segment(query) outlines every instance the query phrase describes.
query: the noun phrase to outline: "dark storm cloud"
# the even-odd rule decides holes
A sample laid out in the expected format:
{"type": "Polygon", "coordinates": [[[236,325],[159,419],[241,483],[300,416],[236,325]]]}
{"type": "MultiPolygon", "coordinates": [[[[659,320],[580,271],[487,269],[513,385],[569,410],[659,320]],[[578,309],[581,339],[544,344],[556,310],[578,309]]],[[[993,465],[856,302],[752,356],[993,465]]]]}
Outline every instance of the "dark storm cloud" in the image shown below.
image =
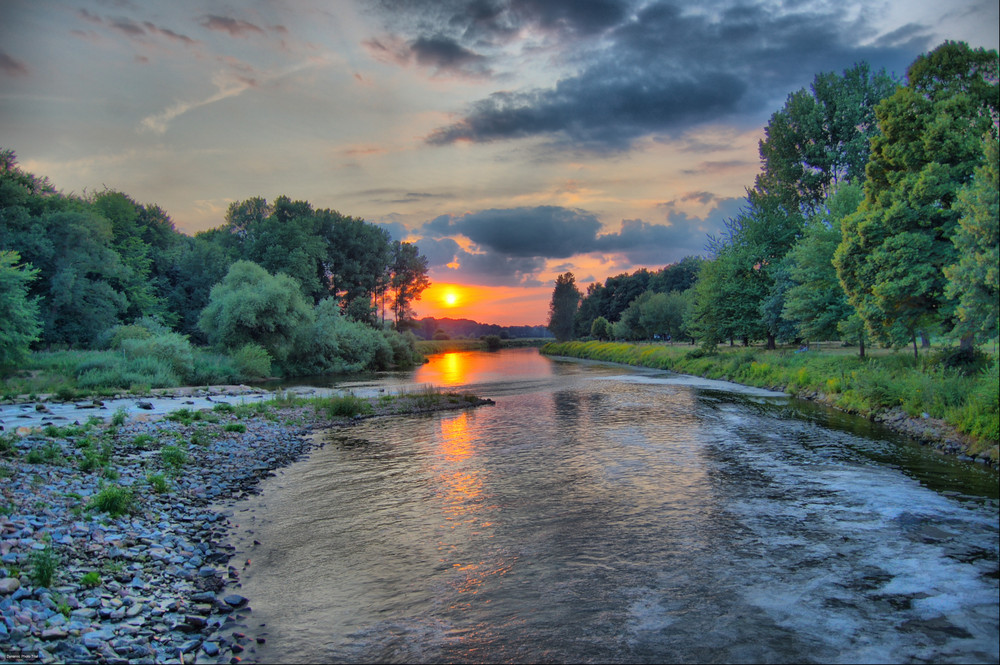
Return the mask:
{"type": "Polygon", "coordinates": [[[25,76],[29,74],[28,66],[21,61],[16,59],[0,49],[0,69],[6,74],[10,76],[25,76]]]}
{"type": "Polygon", "coordinates": [[[581,211],[551,206],[529,208],[491,209],[456,217],[441,216],[424,226],[425,230],[441,235],[451,235],[460,234],[482,247],[508,256],[521,257],[565,258],[581,252],[581,247],[590,245],[601,225],[595,216],[581,211]]]}
{"type": "MultiPolygon", "coordinates": [[[[426,140],[433,145],[459,141],[486,142],[538,135],[598,150],[623,150],[641,136],[678,133],[692,125],[762,112],[781,103],[789,92],[809,84],[817,72],[842,70],[861,60],[899,72],[911,59],[920,39],[918,26],[911,27],[898,39],[905,39],[905,45],[860,46],[863,40],[875,36],[844,9],[799,4],[790,10],[761,5],[733,7],[715,12],[692,13],[667,2],[655,2],[632,14],[622,5],[615,5],[620,11],[594,15],[581,11],[575,29],[603,27],[601,40],[576,40],[572,48],[579,70],[547,88],[498,92],[473,104],[459,121],[434,131],[426,140]]],[[[542,13],[540,1],[534,21],[542,27],[570,19],[575,3],[558,3],[542,13]]],[[[531,12],[522,11],[519,17],[523,20],[531,12]]]]}
{"type": "Polygon", "coordinates": [[[723,221],[737,214],[744,199],[715,199],[716,206],[704,219],[694,218],[676,210],[673,202],[664,203],[667,225],[649,223],[642,220],[624,220],[618,230],[601,233],[601,226],[596,217],[584,211],[548,206],[529,208],[492,209],[456,217],[445,215],[428,222],[416,232],[423,235],[418,245],[433,267],[443,271],[448,263],[455,261],[461,265],[460,271],[448,274],[479,284],[527,284],[544,267],[546,259],[561,259],[586,254],[618,255],[624,258],[623,266],[664,265],[690,255],[703,255],[708,234],[718,234],[723,228],[723,221]],[[478,248],[468,253],[448,235],[467,237],[478,248]]]}
{"type": "Polygon", "coordinates": [[[461,46],[453,39],[441,35],[431,37],[421,37],[413,41],[410,45],[411,51],[417,62],[422,65],[435,67],[440,70],[448,70],[457,72],[476,73],[484,74],[488,72],[485,66],[485,58],[461,46]]]}

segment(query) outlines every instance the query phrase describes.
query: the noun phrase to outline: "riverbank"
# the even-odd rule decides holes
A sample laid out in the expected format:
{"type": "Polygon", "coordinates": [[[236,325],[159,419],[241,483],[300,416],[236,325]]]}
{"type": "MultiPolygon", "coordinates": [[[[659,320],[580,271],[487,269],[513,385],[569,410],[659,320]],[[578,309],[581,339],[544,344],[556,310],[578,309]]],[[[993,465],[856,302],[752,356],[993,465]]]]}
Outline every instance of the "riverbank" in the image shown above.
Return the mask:
{"type": "Polygon", "coordinates": [[[313,446],[307,434],[319,427],[345,426],[366,417],[473,407],[490,402],[472,396],[429,392],[364,399],[351,396],[309,399],[286,395],[271,400],[235,406],[224,402],[209,410],[180,409],[162,417],[112,417],[109,423],[95,416],[83,424],[44,427],[22,436],[2,434],[0,451],[0,660],[23,662],[235,662],[254,651],[250,601],[238,593],[241,567],[228,564],[235,550],[228,540],[235,525],[233,513],[214,511],[213,506],[254,494],[261,479],[307,454],[313,446]]]}
{"type": "Polygon", "coordinates": [[[672,371],[780,391],[874,420],[950,454],[998,467],[1000,460],[997,438],[997,366],[995,358],[987,371],[968,376],[929,363],[915,364],[910,356],[896,355],[865,359],[853,355],[825,352],[768,351],[761,349],[725,349],[709,355],[696,349],[660,344],[635,344],[590,341],[546,344],[541,350],[543,354],[605,361],[672,371]]]}

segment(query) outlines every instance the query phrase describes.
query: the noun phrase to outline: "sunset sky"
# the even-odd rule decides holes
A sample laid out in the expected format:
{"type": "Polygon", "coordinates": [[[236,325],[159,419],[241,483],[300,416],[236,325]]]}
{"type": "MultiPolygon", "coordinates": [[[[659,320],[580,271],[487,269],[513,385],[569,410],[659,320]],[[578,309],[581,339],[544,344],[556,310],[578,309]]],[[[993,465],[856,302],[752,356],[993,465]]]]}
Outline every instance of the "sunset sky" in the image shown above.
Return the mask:
{"type": "Polygon", "coordinates": [[[415,241],[429,261],[433,286],[416,305],[418,315],[448,316],[511,325],[545,323],[555,275],[570,270],[581,285],[644,266],[654,269],[704,250],[706,236],[735,214],[760,165],[756,147],[769,116],[819,72],[843,70],[862,60],[901,76],[914,57],[949,39],[997,49],[998,15],[995,0],[795,1],[782,2],[575,0],[277,1],[0,0],[0,147],[16,150],[22,168],[47,177],[65,194],[115,189],[166,210],[179,230],[192,233],[221,225],[229,203],[259,195],[271,200],[282,194],[387,226],[395,239],[415,241]]]}

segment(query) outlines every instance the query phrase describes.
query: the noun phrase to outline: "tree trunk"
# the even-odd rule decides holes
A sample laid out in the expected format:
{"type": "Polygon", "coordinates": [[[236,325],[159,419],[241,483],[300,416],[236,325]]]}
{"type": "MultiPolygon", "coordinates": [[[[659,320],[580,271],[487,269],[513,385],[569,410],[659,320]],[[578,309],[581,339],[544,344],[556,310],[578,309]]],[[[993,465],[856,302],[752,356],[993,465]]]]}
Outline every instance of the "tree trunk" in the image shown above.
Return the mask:
{"type": "Polygon", "coordinates": [[[960,349],[963,351],[970,351],[974,349],[974,336],[971,334],[966,334],[961,337],[960,342],[960,349]]]}
{"type": "Polygon", "coordinates": [[[859,340],[859,357],[863,359],[865,356],[865,344],[864,337],[860,335],[859,340]]]}
{"type": "Polygon", "coordinates": [[[929,336],[924,332],[920,332],[921,344],[921,348],[928,349],[931,347],[931,342],[929,336]]]}
{"type": "Polygon", "coordinates": [[[914,354],[915,359],[919,359],[919,356],[917,342],[917,337],[915,332],[912,336],[912,339],[914,354]]]}
{"type": "Polygon", "coordinates": [[[772,334],[767,334],[767,350],[773,350],[776,348],[775,343],[775,336],[772,334]]]}

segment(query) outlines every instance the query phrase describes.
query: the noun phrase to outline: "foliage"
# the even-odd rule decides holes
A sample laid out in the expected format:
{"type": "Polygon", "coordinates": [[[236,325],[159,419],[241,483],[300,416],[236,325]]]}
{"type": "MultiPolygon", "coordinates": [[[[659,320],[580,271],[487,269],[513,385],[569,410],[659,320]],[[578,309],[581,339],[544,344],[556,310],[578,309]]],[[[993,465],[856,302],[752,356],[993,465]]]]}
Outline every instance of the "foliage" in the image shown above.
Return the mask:
{"type": "Polygon", "coordinates": [[[160,449],[160,459],[172,475],[179,475],[188,460],[186,451],[181,447],[173,445],[167,445],[160,449]]]}
{"type": "Polygon", "coordinates": [[[952,321],[955,306],[944,297],[947,281],[943,269],[957,262],[957,250],[951,239],[956,233],[961,210],[955,208],[956,196],[982,160],[982,136],[989,131],[995,133],[994,119],[997,115],[997,52],[972,49],[962,43],[948,42],[918,59],[907,69],[908,84],[880,103],[875,110],[881,132],[872,139],[872,154],[866,171],[865,198],[857,212],[844,219],[842,240],[834,257],[839,277],[850,300],[872,335],[898,346],[915,339],[918,333],[952,321]]]}
{"type": "Polygon", "coordinates": [[[784,314],[787,319],[795,321],[801,335],[810,340],[836,340],[841,333],[841,325],[855,313],[840,283],[833,262],[833,257],[841,238],[841,220],[855,211],[863,196],[861,185],[843,184],[825,200],[824,209],[809,218],[803,235],[793,246],[786,257],[786,265],[793,284],[785,296],[784,314]]]}
{"type": "Polygon", "coordinates": [[[0,368],[15,365],[23,361],[26,356],[31,343],[38,340],[41,330],[38,299],[29,297],[29,285],[36,277],[39,271],[28,265],[19,264],[20,254],[15,251],[0,250],[0,321],[4,322],[0,328],[0,368]]]}
{"type": "Polygon", "coordinates": [[[232,354],[233,363],[242,376],[251,379],[262,379],[271,375],[272,358],[268,351],[258,344],[251,342],[236,349],[232,354]]]}
{"type": "Polygon", "coordinates": [[[985,161],[976,170],[972,181],[961,189],[954,207],[961,215],[952,240],[958,256],[957,262],[944,268],[944,274],[947,279],[946,296],[957,301],[956,314],[957,319],[956,330],[961,336],[974,336],[980,339],[996,338],[1000,332],[1000,216],[1000,144],[995,136],[987,134],[983,141],[985,161]]]}
{"type": "Polygon", "coordinates": [[[611,332],[608,321],[603,316],[599,316],[592,321],[590,332],[590,336],[602,341],[609,339],[611,332]]]}
{"type": "Polygon", "coordinates": [[[104,512],[113,517],[118,517],[132,512],[135,508],[135,500],[132,488],[118,485],[105,485],[91,499],[88,506],[100,512],[104,512]]]}
{"type": "Polygon", "coordinates": [[[80,586],[87,588],[94,588],[100,586],[102,582],[100,574],[95,571],[89,571],[82,575],[79,582],[80,586]]]}
{"type": "Polygon", "coordinates": [[[879,101],[893,93],[897,83],[883,71],[873,73],[867,63],[860,63],[838,75],[831,72],[817,75],[808,90],[804,88],[790,95],[783,108],[772,115],[765,131],[765,139],[760,142],[762,170],[757,179],[755,188],[776,197],[787,211],[815,212],[837,185],[843,183],[859,183],[863,180],[868,157],[870,140],[877,132],[874,110],[879,101]]]}
{"type": "Polygon", "coordinates": [[[257,264],[247,261],[239,261],[232,265],[224,280],[212,288],[209,304],[201,314],[199,326],[213,344],[228,348],[237,348],[249,343],[257,343],[279,362],[285,360],[295,348],[297,332],[312,327],[313,319],[312,310],[305,301],[297,283],[290,277],[282,273],[273,276],[257,264]]]}
{"type": "Polygon", "coordinates": [[[570,271],[557,277],[552,299],[550,303],[548,328],[558,340],[563,341],[573,338],[574,318],[581,298],[581,294],[575,283],[575,277],[570,271]]]}
{"type": "Polygon", "coordinates": [[[352,394],[337,396],[322,400],[316,405],[317,410],[325,411],[328,417],[333,418],[347,418],[359,415],[366,415],[372,413],[372,408],[369,402],[352,394]]]}
{"type": "Polygon", "coordinates": [[[31,567],[30,577],[33,583],[36,587],[50,587],[55,579],[56,573],[60,562],[60,558],[54,551],[51,541],[47,539],[43,549],[39,550],[33,550],[29,555],[29,563],[31,567]]]}

